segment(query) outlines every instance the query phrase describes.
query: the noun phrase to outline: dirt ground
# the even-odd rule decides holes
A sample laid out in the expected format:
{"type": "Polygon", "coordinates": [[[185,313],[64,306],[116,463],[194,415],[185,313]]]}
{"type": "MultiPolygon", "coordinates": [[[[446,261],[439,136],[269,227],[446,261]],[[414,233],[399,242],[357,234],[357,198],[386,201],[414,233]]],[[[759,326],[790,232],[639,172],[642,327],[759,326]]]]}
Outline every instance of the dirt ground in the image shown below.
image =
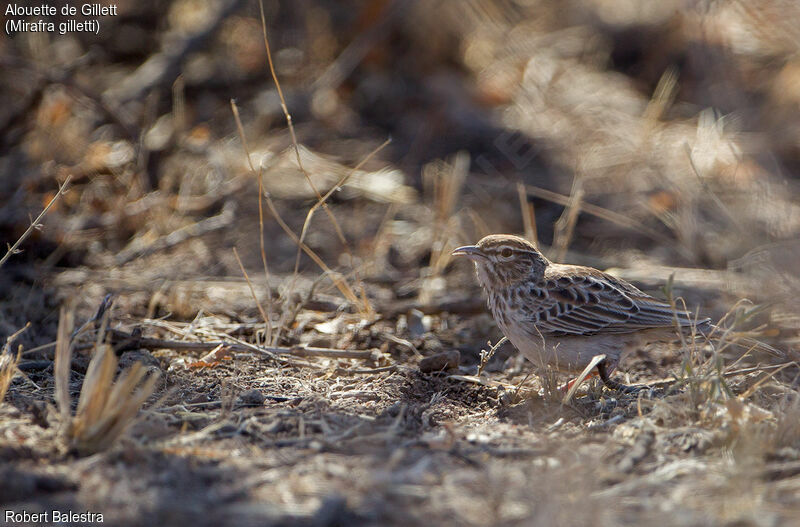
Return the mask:
{"type": "Polygon", "coordinates": [[[50,525],[53,511],[83,514],[74,524],[138,525],[582,525],[775,526],[800,524],[800,410],[799,383],[800,299],[800,9],[791,2],[705,3],[626,1],[264,2],[264,16],[279,93],[268,63],[257,1],[120,1],[117,15],[102,17],[99,34],[19,32],[0,40],[0,238],[10,246],[0,277],[0,428],[0,510],[7,525],[50,525]],[[534,366],[507,344],[486,353],[501,338],[468,263],[450,259],[451,250],[495,231],[526,235],[552,260],[598,267],[712,319],[719,328],[708,337],[638,349],[614,374],[622,381],[652,386],[636,394],[616,393],[591,380],[568,402],[556,388],[567,378],[534,366]],[[9,519],[8,513],[52,513],[48,521],[9,519]],[[52,202],[36,229],[30,223],[52,202]],[[293,116],[290,130],[281,100],[293,116]]]}

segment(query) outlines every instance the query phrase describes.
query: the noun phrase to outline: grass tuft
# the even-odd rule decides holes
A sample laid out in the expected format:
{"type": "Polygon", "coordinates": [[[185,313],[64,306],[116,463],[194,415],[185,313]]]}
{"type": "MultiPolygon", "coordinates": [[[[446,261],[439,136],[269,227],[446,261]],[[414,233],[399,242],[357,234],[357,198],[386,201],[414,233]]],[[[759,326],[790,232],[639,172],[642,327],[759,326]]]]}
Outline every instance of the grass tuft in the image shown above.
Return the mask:
{"type": "Polygon", "coordinates": [[[0,402],[3,401],[13,379],[18,372],[17,368],[21,355],[21,350],[15,355],[8,353],[3,353],[0,357],[0,402]]]}
{"type": "Polygon", "coordinates": [[[61,436],[68,450],[76,452],[80,455],[88,455],[108,449],[133,423],[141,407],[153,392],[160,375],[156,373],[148,375],[142,364],[138,362],[124,371],[115,379],[117,359],[110,345],[104,343],[96,344],[81,390],[75,415],[71,416],[71,399],[69,393],[71,346],[68,338],[72,315],[62,308],[56,347],[55,372],[56,400],[62,419],[61,436]]]}
{"type": "Polygon", "coordinates": [[[16,355],[11,351],[11,347],[16,338],[30,327],[30,321],[25,326],[8,337],[5,344],[0,352],[0,402],[3,401],[13,379],[18,372],[17,366],[20,360],[22,352],[21,345],[16,355]]]}

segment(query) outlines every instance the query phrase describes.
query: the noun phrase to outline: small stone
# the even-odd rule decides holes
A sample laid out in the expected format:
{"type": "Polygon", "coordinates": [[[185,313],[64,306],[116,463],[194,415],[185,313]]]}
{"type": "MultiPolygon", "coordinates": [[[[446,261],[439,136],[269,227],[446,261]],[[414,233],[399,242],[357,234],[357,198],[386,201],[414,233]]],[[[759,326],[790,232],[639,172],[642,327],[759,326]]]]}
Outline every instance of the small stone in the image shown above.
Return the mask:
{"type": "Polygon", "coordinates": [[[236,402],[241,405],[252,406],[262,406],[265,400],[265,396],[257,389],[252,389],[247,391],[240,394],[236,402]]]}
{"type": "Polygon", "coordinates": [[[460,362],[460,352],[457,350],[450,350],[432,355],[421,360],[419,364],[419,368],[421,372],[428,373],[437,372],[457,368],[460,362]]]}
{"type": "Polygon", "coordinates": [[[124,352],[120,357],[118,364],[118,367],[123,370],[132,366],[136,362],[141,362],[148,370],[155,369],[161,370],[161,364],[159,359],[155,357],[147,350],[133,350],[124,352]]]}

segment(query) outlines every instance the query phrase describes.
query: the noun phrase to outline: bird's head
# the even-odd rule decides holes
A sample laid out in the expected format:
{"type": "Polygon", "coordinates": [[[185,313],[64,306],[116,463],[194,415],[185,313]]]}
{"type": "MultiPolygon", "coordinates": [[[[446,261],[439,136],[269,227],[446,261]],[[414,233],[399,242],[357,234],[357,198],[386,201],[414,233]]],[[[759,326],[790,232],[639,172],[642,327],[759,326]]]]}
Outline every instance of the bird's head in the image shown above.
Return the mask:
{"type": "Polygon", "coordinates": [[[497,289],[509,286],[522,281],[538,281],[543,277],[545,269],[550,262],[540,253],[532,243],[520,237],[512,235],[497,234],[484,237],[475,245],[459,247],[452,252],[453,255],[468,257],[475,265],[479,282],[486,289],[497,289]]]}

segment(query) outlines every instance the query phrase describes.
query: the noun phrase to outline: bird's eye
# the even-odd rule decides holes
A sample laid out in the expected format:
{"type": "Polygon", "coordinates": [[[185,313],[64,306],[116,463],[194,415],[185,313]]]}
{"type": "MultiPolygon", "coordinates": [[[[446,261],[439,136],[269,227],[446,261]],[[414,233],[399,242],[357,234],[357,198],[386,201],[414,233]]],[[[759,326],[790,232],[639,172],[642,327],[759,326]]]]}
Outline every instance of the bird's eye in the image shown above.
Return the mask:
{"type": "Polygon", "coordinates": [[[501,256],[505,258],[508,258],[512,256],[512,250],[509,248],[504,248],[501,252],[501,256]]]}

